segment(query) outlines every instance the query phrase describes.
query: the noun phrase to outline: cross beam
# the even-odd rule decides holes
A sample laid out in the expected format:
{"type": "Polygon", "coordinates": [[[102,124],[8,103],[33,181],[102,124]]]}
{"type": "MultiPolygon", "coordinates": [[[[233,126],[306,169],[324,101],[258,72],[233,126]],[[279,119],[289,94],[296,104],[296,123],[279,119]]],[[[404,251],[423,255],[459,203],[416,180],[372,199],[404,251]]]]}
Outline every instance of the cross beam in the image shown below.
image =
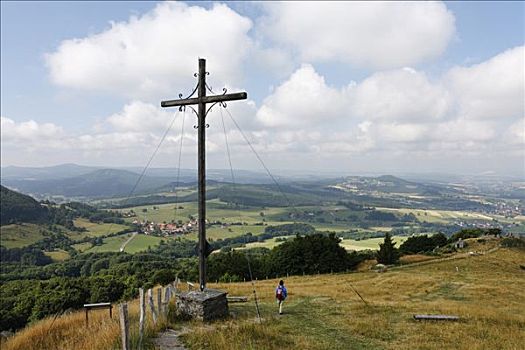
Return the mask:
{"type": "Polygon", "coordinates": [[[161,103],[161,107],[172,107],[194,105],[198,105],[197,118],[198,116],[198,195],[199,217],[198,223],[199,231],[198,253],[199,257],[199,274],[200,290],[203,291],[206,286],[206,259],[207,255],[206,226],[206,202],[205,188],[206,184],[205,165],[205,131],[207,126],[205,122],[206,114],[206,103],[219,103],[227,101],[247,99],[247,92],[218,95],[206,96],[206,83],[205,79],[206,73],[206,59],[199,59],[199,69],[197,90],[198,94],[196,98],[191,98],[163,101],[161,103]]]}

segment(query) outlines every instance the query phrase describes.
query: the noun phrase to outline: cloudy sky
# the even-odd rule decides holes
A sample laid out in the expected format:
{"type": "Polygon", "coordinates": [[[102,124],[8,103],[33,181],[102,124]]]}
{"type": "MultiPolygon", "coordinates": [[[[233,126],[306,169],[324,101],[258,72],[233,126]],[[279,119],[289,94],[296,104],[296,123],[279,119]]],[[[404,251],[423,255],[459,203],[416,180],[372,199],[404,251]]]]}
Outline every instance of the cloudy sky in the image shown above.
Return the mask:
{"type": "MultiPolygon", "coordinates": [[[[109,166],[144,166],[170,124],[175,121],[151,166],[176,166],[182,136],[184,168],[196,168],[196,118],[191,112],[177,113],[175,109],[161,109],[159,101],[189,94],[196,84],[197,57],[207,58],[208,82],[215,91],[248,91],[248,101],[230,102],[227,108],[269,167],[274,170],[401,173],[469,173],[492,172],[525,176],[524,2],[366,2],[213,3],[209,2],[1,2],[1,165],[41,166],[68,163],[109,166]]],[[[225,110],[214,108],[208,116],[208,167],[227,168],[222,118],[226,129],[235,168],[260,170],[259,164],[225,110]]]]}

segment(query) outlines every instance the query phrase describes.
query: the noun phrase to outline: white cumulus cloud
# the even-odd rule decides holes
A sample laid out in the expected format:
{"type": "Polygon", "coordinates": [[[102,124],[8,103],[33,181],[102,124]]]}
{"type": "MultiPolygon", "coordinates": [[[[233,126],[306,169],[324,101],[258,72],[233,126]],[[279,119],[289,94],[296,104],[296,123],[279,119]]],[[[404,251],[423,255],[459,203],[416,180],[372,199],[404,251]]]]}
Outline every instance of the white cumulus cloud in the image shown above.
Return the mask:
{"type": "Polygon", "coordinates": [[[366,79],[358,85],[353,96],[353,109],[358,116],[369,119],[375,119],[405,121],[426,119],[430,121],[444,118],[450,106],[450,98],[448,93],[440,84],[430,82],[424,73],[408,68],[395,70],[376,73],[366,79]]]}
{"type": "Polygon", "coordinates": [[[289,79],[276,88],[274,92],[264,100],[263,104],[257,113],[257,117],[264,125],[273,127],[287,125],[298,125],[313,124],[319,122],[338,118],[344,109],[345,101],[344,92],[331,87],[326,84],[324,78],[317,73],[311,65],[305,64],[293,73],[289,79]]]}
{"type": "MultiPolygon", "coordinates": [[[[269,95],[257,112],[257,118],[267,127],[280,127],[269,129],[276,134],[284,133],[293,126],[305,131],[312,130],[319,132],[317,139],[305,139],[300,135],[290,134],[291,138],[287,142],[302,145],[307,149],[313,145],[329,154],[379,152],[395,154],[422,154],[429,151],[436,158],[441,150],[453,153],[467,152],[480,156],[513,149],[522,143],[524,138],[523,113],[523,51],[522,47],[506,51],[481,63],[466,67],[455,67],[441,77],[431,80],[422,72],[408,67],[374,73],[359,83],[351,82],[342,88],[330,87],[312,65],[303,65],[269,95]]],[[[266,136],[267,143],[275,141],[277,137],[266,136]]]]}
{"type": "Polygon", "coordinates": [[[142,131],[158,131],[166,128],[170,122],[177,110],[170,111],[159,109],[161,108],[141,101],[132,101],[123,107],[122,111],[114,114],[107,118],[107,122],[116,130],[121,131],[133,131],[137,132],[142,131]]]}
{"type": "Polygon", "coordinates": [[[424,60],[438,56],[444,51],[455,33],[455,18],[442,2],[437,2],[296,2],[267,3],[265,7],[267,14],[260,25],[259,30],[279,44],[293,49],[303,61],[316,62],[324,62],[331,61],[347,63],[360,66],[385,69],[415,64],[424,60]]]}
{"type": "Polygon", "coordinates": [[[164,2],[159,4],[151,11],[139,17],[132,17],[126,22],[111,23],[111,29],[83,38],[66,40],[62,42],[56,51],[47,55],[46,59],[52,81],[57,84],[66,87],[108,92],[127,97],[143,98],[157,94],[173,94],[180,91],[186,91],[187,86],[195,83],[191,73],[196,70],[196,57],[209,58],[209,66],[207,70],[212,72],[217,83],[233,82],[240,77],[239,66],[249,51],[252,44],[248,32],[252,26],[251,20],[240,15],[223,4],[214,4],[210,10],[197,6],[191,6],[178,2],[164,2]]]}
{"type": "Polygon", "coordinates": [[[3,142],[22,142],[37,143],[41,140],[57,139],[63,136],[64,133],[63,128],[52,123],[44,123],[40,124],[33,120],[18,123],[11,119],[6,117],[0,117],[1,123],[1,138],[3,142]]]}
{"type": "Polygon", "coordinates": [[[455,67],[447,75],[446,79],[451,91],[457,99],[458,111],[463,117],[471,119],[495,119],[524,117],[525,103],[525,46],[510,49],[484,62],[468,67],[455,67]]]}

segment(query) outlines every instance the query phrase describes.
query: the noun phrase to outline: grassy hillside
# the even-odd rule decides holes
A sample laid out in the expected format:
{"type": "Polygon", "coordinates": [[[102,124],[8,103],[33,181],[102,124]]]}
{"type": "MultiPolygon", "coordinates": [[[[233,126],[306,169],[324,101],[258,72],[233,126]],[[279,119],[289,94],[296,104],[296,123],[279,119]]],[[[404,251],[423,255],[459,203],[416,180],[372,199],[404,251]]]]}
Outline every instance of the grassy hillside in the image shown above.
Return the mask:
{"type": "MultiPolygon", "coordinates": [[[[284,308],[285,315],[279,316],[274,298],[274,288],[278,280],[268,280],[255,282],[263,319],[261,325],[256,321],[251,283],[210,284],[209,287],[226,290],[231,295],[248,295],[251,300],[245,304],[230,304],[231,319],[206,324],[171,320],[170,326],[184,333],[181,337],[189,349],[329,349],[520,349],[525,342],[525,316],[522,311],[525,307],[525,291],[522,287],[523,271],[519,265],[525,265],[525,251],[516,249],[494,248],[495,241],[480,242],[472,241],[468,249],[484,253],[472,256],[465,251],[452,257],[393,268],[384,273],[367,271],[359,273],[311,276],[298,276],[286,278],[289,295],[284,308]],[[437,313],[461,316],[461,322],[428,322],[414,321],[412,315],[421,313],[437,313]],[[359,291],[368,304],[364,304],[355,293],[352,287],[359,291]]],[[[73,349],[109,349],[118,347],[118,322],[115,317],[111,322],[103,312],[96,314],[87,330],[84,325],[82,311],[58,319],[53,323],[50,318],[22,331],[3,345],[2,349],[33,349],[50,348],[73,349]]],[[[133,303],[131,313],[136,325],[137,309],[133,303]]]]}
{"type": "Polygon", "coordinates": [[[0,244],[8,248],[19,248],[25,246],[30,245],[39,241],[44,238],[42,231],[42,229],[39,225],[27,223],[28,224],[16,224],[6,225],[0,226],[0,244]]]}
{"type": "Polygon", "coordinates": [[[163,238],[158,237],[139,234],[134,237],[125,247],[124,251],[128,253],[134,253],[144,251],[148,249],[148,247],[153,247],[158,245],[163,239],[163,238]]]}
{"type": "Polygon", "coordinates": [[[88,231],[76,233],[73,238],[77,239],[85,237],[97,237],[101,236],[115,233],[124,230],[128,228],[127,226],[118,224],[110,223],[97,223],[91,222],[84,218],[79,218],[74,220],[74,225],[77,227],[84,228],[88,231]]]}
{"type": "Polygon", "coordinates": [[[105,237],[126,230],[130,231],[130,226],[125,223],[118,213],[103,211],[79,202],[71,202],[67,204],[58,204],[47,201],[40,203],[30,197],[1,186],[1,206],[0,245],[8,249],[32,246],[45,251],[56,261],[64,260],[74,252],[71,246],[77,244],[82,244],[78,251],[82,251],[88,249],[97,237],[105,237]],[[62,253],[56,253],[57,249],[62,250],[62,253]]]}
{"type": "MultiPolygon", "coordinates": [[[[0,244],[7,248],[18,248],[28,246],[38,242],[45,238],[45,234],[49,236],[52,232],[47,225],[42,225],[27,223],[13,224],[0,226],[0,244]]],[[[68,237],[73,240],[80,240],[89,237],[97,237],[115,233],[127,229],[128,226],[118,224],[100,223],[93,223],[84,218],[74,219],[75,226],[86,228],[87,231],[71,231],[60,225],[55,225],[55,228],[59,229],[68,237]]],[[[84,245],[87,243],[79,243],[84,245]]]]}
{"type": "Polygon", "coordinates": [[[88,253],[105,252],[119,252],[120,248],[132,235],[131,233],[124,234],[103,239],[103,243],[100,245],[94,246],[84,251],[88,253]]]}
{"type": "MultiPolygon", "coordinates": [[[[294,277],[286,279],[290,295],[285,307],[285,315],[278,317],[273,289],[278,280],[257,282],[257,288],[265,321],[260,325],[254,322],[254,304],[231,304],[231,311],[236,315],[236,319],[211,327],[193,326],[194,330],[183,337],[191,348],[228,349],[262,348],[277,349],[284,347],[295,349],[408,349],[483,349],[518,349],[525,341],[525,316],[521,311],[525,306],[525,292],[521,286],[524,274],[519,265],[525,263],[524,251],[501,250],[481,256],[460,255],[455,259],[397,268],[382,274],[371,272],[337,275],[294,277]],[[458,323],[417,322],[411,318],[415,313],[438,313],[458,315],[463,319],[458,323]],[[357,289],[369,305],[365,305],[352,290],[351,286],[357,289]]],[[[231,295],[252,295],[250,283],[223,284],[216,287],[228,290],[231,295]]]]}

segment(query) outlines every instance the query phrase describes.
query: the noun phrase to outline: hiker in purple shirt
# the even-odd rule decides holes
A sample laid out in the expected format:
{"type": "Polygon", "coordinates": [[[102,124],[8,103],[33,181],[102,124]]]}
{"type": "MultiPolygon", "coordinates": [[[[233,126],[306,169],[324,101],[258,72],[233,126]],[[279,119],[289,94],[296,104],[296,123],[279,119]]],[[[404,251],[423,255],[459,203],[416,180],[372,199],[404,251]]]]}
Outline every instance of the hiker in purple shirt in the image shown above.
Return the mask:
{"type": "Polygon", "coordinates": [[[282,306],[284,301],[287,297],[287,290],[285,286],[284,285],[284,281],[282,280],[280,280],[279,284],[276,289],[276,299],[278,300],[279,306],[279,314],[282,315],[282,306]]]}

